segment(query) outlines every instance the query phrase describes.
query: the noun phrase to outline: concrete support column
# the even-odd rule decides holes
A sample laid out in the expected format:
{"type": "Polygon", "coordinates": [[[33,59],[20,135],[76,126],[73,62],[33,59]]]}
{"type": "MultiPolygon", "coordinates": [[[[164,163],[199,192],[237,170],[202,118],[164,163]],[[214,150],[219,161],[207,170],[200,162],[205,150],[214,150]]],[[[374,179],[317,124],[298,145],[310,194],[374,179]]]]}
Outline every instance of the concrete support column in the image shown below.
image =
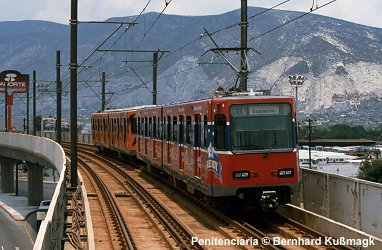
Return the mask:
{"type": "Polygon", "coordinates": [[[38,206],[43,199],[43,167],[38,165],[38,164],[29,163],[27,164],[28,168],[28,205],[34,206],[38,206]]]}
{"type": "Polygon", "coordinates": [[[6,158],[2,158],[0,159],[1,169],[1,174],[0,172],[1,178],[1,185],[0,187],[1,193],[14,193],[15,189],[14,188],[14,169],[16,161],[12,159],[6,158]]]}

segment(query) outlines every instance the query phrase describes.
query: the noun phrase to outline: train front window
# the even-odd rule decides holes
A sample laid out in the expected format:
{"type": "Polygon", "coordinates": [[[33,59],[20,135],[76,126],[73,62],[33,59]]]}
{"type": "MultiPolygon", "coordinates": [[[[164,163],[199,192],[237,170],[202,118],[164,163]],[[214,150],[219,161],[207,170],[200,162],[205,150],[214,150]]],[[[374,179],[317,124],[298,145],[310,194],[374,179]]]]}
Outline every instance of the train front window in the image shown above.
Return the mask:
{"type": "Polygon", "coordinates": [[[258,152],[267,152],[274,151],[278,152],[285,151],[290,151],[294,148],[292,124],[291,106],[288,104],[249,104],[233,105],[230,107],[231,123],[231,137],[232,151],[238,153],[251,151],[258,152]]]}

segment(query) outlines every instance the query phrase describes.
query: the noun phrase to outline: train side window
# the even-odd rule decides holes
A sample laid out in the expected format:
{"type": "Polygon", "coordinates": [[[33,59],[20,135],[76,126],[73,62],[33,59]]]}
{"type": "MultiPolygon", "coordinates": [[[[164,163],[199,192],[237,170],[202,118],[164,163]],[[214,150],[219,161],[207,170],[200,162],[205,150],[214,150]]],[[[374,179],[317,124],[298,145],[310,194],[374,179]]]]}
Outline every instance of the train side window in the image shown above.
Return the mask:
{"type": "Polygon", "coordinates": [[[141,129],[141,135],[144,136],[144,132],[145,134],[144,129],[144,117],[142,117],[141,120],[141,125],[140,123],[141,129]]]}
{"type": "Polygon", "coordinates": [[[171,139],[171,116],[168,116],[167,119],[167,129],[166,127],[167,131],[167,138],[166,136],[167,141],[170,141],[171,139]]]}
{"type": "Polygon", "coordinates": [[[148,124],[149,128],[147,129],[149,129],[148,133],[148,137],[153,137],[152,129],[153,129],[152,123],[153,125],[152,121],[152,117],[149,117],[149,126],[148,124]]]}
{"type": "Polygon", "coordinates": [[[119,136],[120,132],[120,119],[118,119],[120,118],[116,119],[117,127],[117,133],[119,136]]]}
{"type": "Polygon", "coordinates": [[[148,124],[147,117],[145,117],[144,120],[144,136],[147,137],[148,133],[148,124]]]}
{"type": "Polygon", "coordinates": [[[184,142],[184,118],[185,117],[181,116],[179,118],[179,144],[183,144],[184,142]]]}
{"type": "Polygon", "coordinates": [[[193,136],[192,125],[192,121],[191,116],[187,116],[186,119],[186,144],[190,145],[192,144],[193,136]]]}
{"type": "Polygon", "coordinates": [[[196,147],[200,147],[201,145],[201,128],[200,117],[199,115],[195,115],[194,133],[194,146],[196,147]]]}
{"type": "Polygon", "coordinates": [[[139,116],[138,121],[138,135],[141,135],[141,119],[139,116]]]}
{"type": "Polygon", "coordinates": [[[158,125],[157,133],[157,137],[158,139],[162,139],[162,137],[163,131],[162,133],[163,128],[163,124],[160,120],[160,117],[157,117],[157,125],[158,123],[157,127],[158,125]]]}
{"type": "Polygon", "coordinates": [[[178,134],[177,136],[178,131],[177,124],[177,117],[173,117],[172,130],[172,141],[176,142],[177,140],[177,138],[178,134]]]}
{"type": "Polygon", "coordinates": [[[137,119],[134,117],[130,116],[128,119],[127,123],[130,124],[131,128],[131,133],[133,134],[137,134],[137,119]]]}
{"type": "Polygon", "coordinates": [[[126,118],[123,118],[123,127],[124,141],[126,144],[127,136],[127,123],[126,118]]]}
{"type": "Polygon", "coordinates": [[[163,122],[163,139],[166,139],[167,137],[167,121],[166,117],[162,118],[164,119],[163,122]]]}
{"type": "Polygon", "coordinates": [[[119,121],[119,130],[122,135],[123,133],[123,120],[122,119],[118,119],[119,121]]]}
{"type": "Polygon", "coordinates": [[[157,118],[155,117],[153,117],[153,137],[154,139],[157,138],[157,118]]]}
{"type": "Polygon", "coordinates": [[[204,115],[203,124],[203,144],[206,149],[208,146],[208,128],[207,115],[204,115]]]}
{"type": "Polygon", "coordinates": [[[224,114],[217,114],[215,115],[214,124],[214,146],[217,148],[215,149],[224,150],[226,149],[226,118],[224,114]]]}

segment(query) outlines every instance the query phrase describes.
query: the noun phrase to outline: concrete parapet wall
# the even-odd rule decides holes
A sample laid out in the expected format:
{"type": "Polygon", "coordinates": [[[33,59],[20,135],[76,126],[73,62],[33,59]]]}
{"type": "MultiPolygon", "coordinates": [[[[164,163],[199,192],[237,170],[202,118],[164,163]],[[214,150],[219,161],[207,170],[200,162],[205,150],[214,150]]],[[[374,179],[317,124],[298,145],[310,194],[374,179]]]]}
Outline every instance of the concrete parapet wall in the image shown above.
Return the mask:
{"type": "Polygon", "coordinates": [[[301,176],[302,204],[305,209],[334,220],[379,238],[382,239],[382,184],[375,183],[358,179],[331,174],[324,173],[313,170],[301,168],[301,176]]]}
{"type": "MultiPolygon", "coordinates": [[[[289,218],[297,221],[325,235],[327,235],[337,239],[352,240],[363,240],[363,243],[367,243],[360,246],[358,245],[352,245],[358,249],[378,250],[382,249],[382,240],[376,237],[333,220],[325,217],[292,205],[288,205],[279,208],[279,213],[289,218]]],[[[325,239],[322,239],[322,242],[325,242],[325,239]]]]}
{"type": "Polygon", "coordinates": [[[61,249],[65,218],[66,205],[65,194],[65,179],[66,163],[65,154],[61,146],[52,140],[45,138],[13,133],[0,133],[0,156],[4,156],[15,159],[22,160],[54,168],[59,172],[60,177],[58,182],[48,211],[45,219],[41,224],[35,244],[33,249],[61,249]]]}
{"type": "MultiPolygon", "coordinates": [[[[78,143],[88,144],[92,145],[93,143],[93,139],[91,134],[79,134],[78,133],[77,138],[78,143]]],[[[45,137],[54,140],[56,139],[56,133],[54,132],[39,132],[38,131],[37,136],[45,137]]],[[[62,141],[69,142],[70,142],[70,134],[66,132],[64,133],[62,133],[61,136],[62,141]]]]}
{"type": "Polygon", "coordinates": [[[33,163],[38,163],[43,166],[54,168],[60,173],[62,172],[65,161],[65,155],[60,145],[53,141],[46,138],[38,137],[33,136],[14,133],[6,133],[0,132],[0,156],[8,157],[9,158],[27,161],[33,163]]]}
{"type": "Polygon", "coordinates": [[[95,243],[94,232],[93,227],[91,214],[90,209],[89,201],[87,196],[87,192],[85,186],[83,182],[83,179],[80,173],[78,173],[79,180],[81,184],[81,192],[83,196],[83,202],[85,213],[85,220],[87,239],[87,248],[90,249],[95,249],[95,243]]]}

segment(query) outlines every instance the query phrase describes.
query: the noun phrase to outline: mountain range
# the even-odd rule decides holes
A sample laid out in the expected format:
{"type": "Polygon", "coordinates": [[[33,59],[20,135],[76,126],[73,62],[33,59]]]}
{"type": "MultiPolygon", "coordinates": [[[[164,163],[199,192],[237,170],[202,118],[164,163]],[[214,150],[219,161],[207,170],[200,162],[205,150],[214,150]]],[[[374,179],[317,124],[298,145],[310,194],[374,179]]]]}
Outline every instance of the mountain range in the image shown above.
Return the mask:
{"type": "MultiPolygon", "coordinates": [[[[80,23],[78,31],[78,61],[81,66],[78,70],[78,104],[79,114],[85,118],[91,113],[101,109],[101,72],[105,72],[107,77],[107,99],[109,108],[119,108],[152,103],[152,51],[159,50],[158,74],[158,104],[195,100],[212,96],[218,87],[227,89],[236,85],[238,79],[233,67],[240,68],[240,53],[230,51],[223,54],[230,62],[232,67],[228,66],[222,55],[216,54],[210,49],[217,48],[235,48],[240,46],[240,9],[219,15],[203,16],[183,16],[147,13],[139,17],[135,24],[121,26],[111,38],[105,39],[119,26],[115,24],[90,24],[80,23]],[[93,52],[103,41],[99,51],[93,52]],[[132,54],[131,50],[140,51],[132,54]]],[[[250,69],[248,88],[270,90],[272,95],[296,95],[289,82],[288,75],[300,74],[305,76],[305,83],[298,89],[299,109],[303,119],[313,117],[324,122],[345,122],[373,127],[381,126],[382,70],[382,29],[370,27],[328,17],[312,14],[301,17],[304,13],[279,10],[266,11],[261,8],[249,7],[248,46],[254,49],[248,52],[248,62],[250,69]]],[[[39,88],[37,113],[46,116],[55,114],[54,98],[55,94],[56,51],[61,50],[62,80],[64,88],[63,106],[64,118],[69,112],[69,79],[70,27],[66,25],[42,21],[21,21],[19,22],[0,22],[0,70],[14,69],[26,74],[36,71],[39,88]]],[[[16,120],[25,116],[25,95],[21,95],[15,99],[14,114],[16,120]]],[[[134,22],[136,16],[110,18],[108,21],[119,22],[134,22]]]]}

